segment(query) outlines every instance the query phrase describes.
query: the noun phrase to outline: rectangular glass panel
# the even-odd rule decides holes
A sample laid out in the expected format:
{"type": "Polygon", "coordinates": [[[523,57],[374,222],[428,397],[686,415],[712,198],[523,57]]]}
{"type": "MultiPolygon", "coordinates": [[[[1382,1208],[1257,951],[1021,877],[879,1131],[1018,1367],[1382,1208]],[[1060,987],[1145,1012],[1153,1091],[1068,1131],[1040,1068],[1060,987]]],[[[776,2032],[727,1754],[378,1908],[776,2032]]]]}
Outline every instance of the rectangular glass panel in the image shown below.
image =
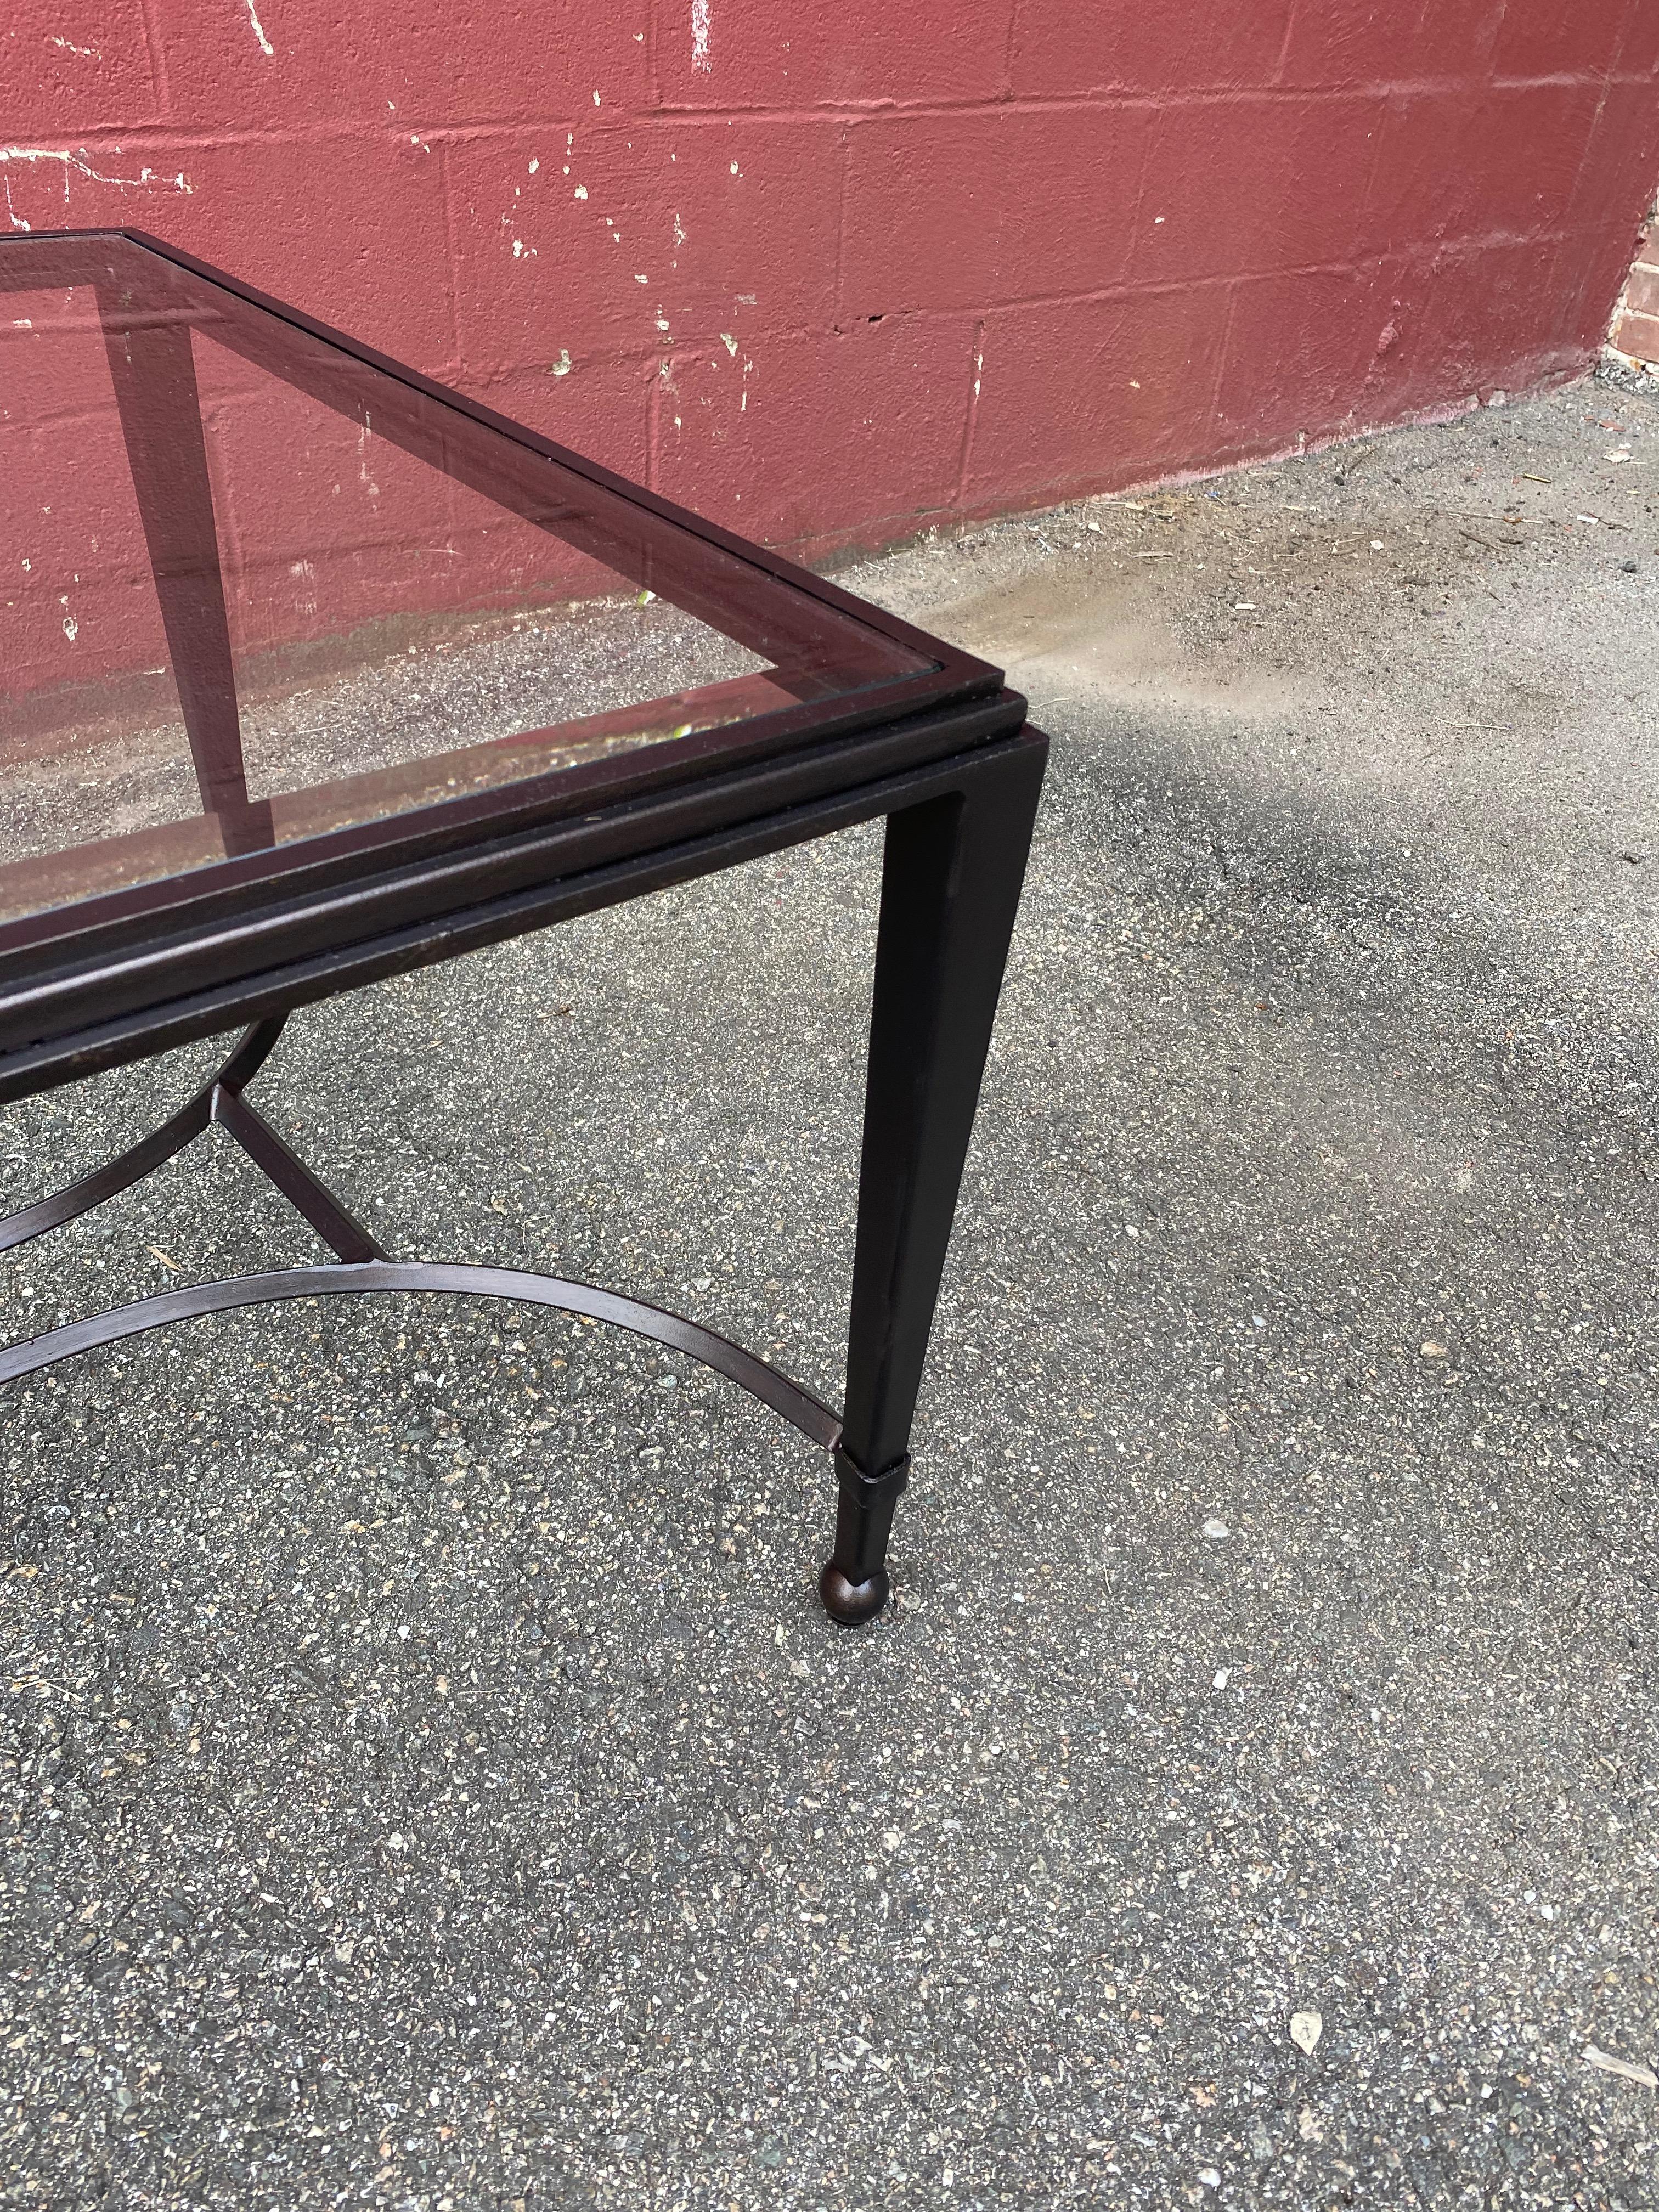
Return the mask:
{"type": "Polygon", "coordinates": [[[532,786],[716,730],[738,742],[762,717],[836,702],[937,673],[938,661],[634,498],[600,473],[554,459],[382,367],[129,240],[111,236],[0,239],[0,918],[14,917],[355,825],[390,823],[457,800],[532,786]]]}

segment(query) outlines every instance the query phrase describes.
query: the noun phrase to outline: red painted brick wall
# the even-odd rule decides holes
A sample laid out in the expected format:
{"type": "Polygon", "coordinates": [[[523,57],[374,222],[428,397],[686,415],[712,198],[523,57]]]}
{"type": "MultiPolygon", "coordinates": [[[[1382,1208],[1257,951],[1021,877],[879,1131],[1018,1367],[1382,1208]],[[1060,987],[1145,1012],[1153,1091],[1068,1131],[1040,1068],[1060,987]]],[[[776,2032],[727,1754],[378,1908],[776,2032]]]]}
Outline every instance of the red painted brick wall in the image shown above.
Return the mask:
{"type": "Polygon", "coordinates": [[[931,521],[1196,470],[1574,372],[1594,356],[1659,170],[1659,0],[14,0],[0,29],[0,227],[128,223],[154,231],[741,529],[810,550],[898,538],[931,521]]]}

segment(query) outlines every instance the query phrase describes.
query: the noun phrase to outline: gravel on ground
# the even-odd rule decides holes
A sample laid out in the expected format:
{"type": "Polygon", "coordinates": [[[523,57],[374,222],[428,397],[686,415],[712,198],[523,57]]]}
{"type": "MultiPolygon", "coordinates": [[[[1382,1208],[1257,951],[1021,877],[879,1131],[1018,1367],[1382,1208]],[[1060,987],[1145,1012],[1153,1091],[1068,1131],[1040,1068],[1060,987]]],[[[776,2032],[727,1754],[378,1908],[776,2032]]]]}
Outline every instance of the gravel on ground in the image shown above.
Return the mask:
{"type": "MultiPolygon", "coordinates": [[[[1656,1259],[1659,1257],[1659,740],[1650,664],[1659,596],[1659,403],[1597,384],[1164,492],[1082,502],[866,562],[845,580],[1006,665],[1055,748],[895,1540],[896,1602],[866,1631],[834,1628],[813,1594],[833,1511],[825,1463],[747,1399],[673,1354],[548,1313],[437,1298],[343,1300],[218,1317],[87,1356],[0,1395],[4,1857],[0,1859],[0,2202],[9,2206],[501,2208],[1559,2207],[1659,2205],[1659,1825],[1656,1259]]],[[[687,1309],[834,1395],[845,1308],[878,840],[862,830],[381,988],[299,1017],[252,1095],[395,1252],[553,1267],[687,1309]]],[[[189,1279],[310,1255],[309,1234],[217,1131],[103,1212],[0,1261],[15,1334],[189,1279]]],[[[213,1057],[198,1049],[0,1113],[8,1204],[53,1188],[168,1111],[213,1057]]]]}

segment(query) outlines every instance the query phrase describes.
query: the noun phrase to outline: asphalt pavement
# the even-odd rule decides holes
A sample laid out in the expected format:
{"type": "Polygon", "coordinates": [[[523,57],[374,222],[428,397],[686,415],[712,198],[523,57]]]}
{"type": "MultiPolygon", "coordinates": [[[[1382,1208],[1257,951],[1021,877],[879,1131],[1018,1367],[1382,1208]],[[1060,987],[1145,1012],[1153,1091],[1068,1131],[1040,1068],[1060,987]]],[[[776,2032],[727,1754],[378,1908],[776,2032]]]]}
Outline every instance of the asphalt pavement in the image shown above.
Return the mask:
{"type": "MultiPolygon", "coordinates": [[[[846,580],[1007,665],[1055,748],[894,1542],[895,1604],[866,1630],[833,1627],[813,1594],[834,1511],[826,1464],[751,1401],[678,1356],[553,1314],[437,1298],[340,1301],[219,1317],[91,1354],[0,1394],[6,1850],[0,1862],[0,2203],[32,2208],[727,2208],[1182,2206],[1644,2207],[1659,2204],[1659,743],[1651,667],[1659,591],[1659,404],[1594,384],[1176,490],[1081,503],[867,562],[846,580]]],[[[397,1253],[556,1267],[692,1311],[834,1396],[846,1302],[878,847],[861,830],[300,1016],[250,1095],[397,1253]]],[[[216,1130],[137,1191],[0,1265],[14,1334],[189,1279],[314,1255],[310,1235],[216,1130]]],[[[8,1205],[52,1188],[167,1112],[210,1063],[203,1048],[0,1113],[8,1205]]]]}

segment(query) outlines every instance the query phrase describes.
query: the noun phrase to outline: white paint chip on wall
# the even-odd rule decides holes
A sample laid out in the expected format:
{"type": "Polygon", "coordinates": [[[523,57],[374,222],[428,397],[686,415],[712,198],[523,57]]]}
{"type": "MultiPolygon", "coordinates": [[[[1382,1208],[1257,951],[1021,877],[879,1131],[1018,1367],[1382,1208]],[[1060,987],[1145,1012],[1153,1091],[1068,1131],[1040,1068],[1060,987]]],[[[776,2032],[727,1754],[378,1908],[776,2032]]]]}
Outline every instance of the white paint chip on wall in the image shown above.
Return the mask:
{"type": "Polygon", "coordinates": [[[275,50],[266,34],[256,9],[255,0],[245,0],[251,25],[262,52],[268,58],[274,58],[275,50]]]}
{"type": "Polygon", "coordinates": [[[691,15],[693,67],[707,72],[712,72],[712,61],[710,56],[710,0],[692,0],[691,15]]]}
{"type": "Polygon", "coordinates": [[[185,173],[166,178],[145,164],[136,177],[111,175],[94,167],[86,157],[86,150],[22,146],[0,146],[0,196],[4,198],[8,220],[12,229],[28,232],[33,224],[17,212],[13,200],[9,169],[12,164],[41,167],[58,165],[65,210],[69,204],[71,175],[79,175],[92,182],[129,189],[158,188],[190,193],[194,190],[185,173]]]}

